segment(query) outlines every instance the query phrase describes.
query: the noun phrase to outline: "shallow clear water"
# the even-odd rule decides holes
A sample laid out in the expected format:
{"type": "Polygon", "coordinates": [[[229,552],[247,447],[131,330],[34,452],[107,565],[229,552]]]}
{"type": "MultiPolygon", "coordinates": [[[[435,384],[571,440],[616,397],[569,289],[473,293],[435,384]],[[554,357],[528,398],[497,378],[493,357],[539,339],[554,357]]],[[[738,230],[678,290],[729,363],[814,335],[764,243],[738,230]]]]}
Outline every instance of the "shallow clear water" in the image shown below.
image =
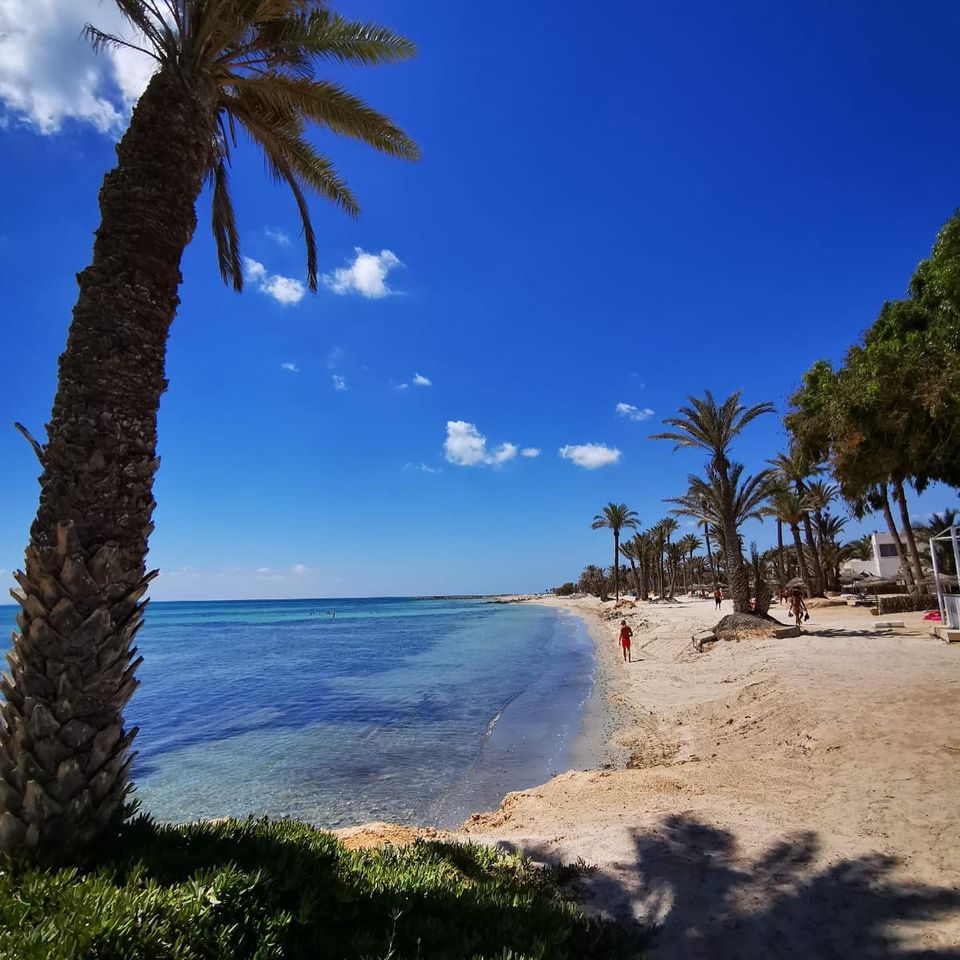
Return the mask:
{"type": "MultiPolygon", "coordinates": [[[[549,608],[468,601],[419,601],[404,599],[321,600],[153,603],[137,642],[145,661],[137,674],[142,684],[128,707],[128,721],[139,726],[134,776],[141,805],[161,820],[252,814],[290,815],[332,827],[380,819],[411,823],[454,825],[474,811],[495,807],[505,792],[535,785],[569,766],[569,751],[594,676],[593,644],[578,618],[549,608]]],[[[15,607],[1,607],[0,625],[13,624],[15,607]]]]}

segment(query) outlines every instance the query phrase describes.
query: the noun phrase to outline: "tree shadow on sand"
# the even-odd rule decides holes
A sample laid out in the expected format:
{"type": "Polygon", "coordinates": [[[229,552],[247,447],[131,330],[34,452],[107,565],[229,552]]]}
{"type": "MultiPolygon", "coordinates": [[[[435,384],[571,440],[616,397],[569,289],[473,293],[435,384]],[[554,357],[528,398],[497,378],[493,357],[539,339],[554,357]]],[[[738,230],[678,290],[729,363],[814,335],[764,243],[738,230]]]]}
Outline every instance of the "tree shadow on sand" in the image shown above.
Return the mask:
{"type": "MultiPolygon", "coordinates": [[[[709,826],[688,815],[673,815],[665,819],[653,833],[633,832],[636,860],[586,875],[579,883],[585,900],[622,919],[636,917],[650,927],[648,956],[653,960],[764,960],[781,957],[854,960],[960,960],[960,947],[921,946],[923,924],[960,913],[960,891],[904,881],[893,874],[899,861],[878,853],[825,865],[816,863],[820,845],[812,831],[787,837],[753,859],[743,854],[733,833],[709,826]]],[[[527,851],[541,859],[544,851],[527,851]]]]}

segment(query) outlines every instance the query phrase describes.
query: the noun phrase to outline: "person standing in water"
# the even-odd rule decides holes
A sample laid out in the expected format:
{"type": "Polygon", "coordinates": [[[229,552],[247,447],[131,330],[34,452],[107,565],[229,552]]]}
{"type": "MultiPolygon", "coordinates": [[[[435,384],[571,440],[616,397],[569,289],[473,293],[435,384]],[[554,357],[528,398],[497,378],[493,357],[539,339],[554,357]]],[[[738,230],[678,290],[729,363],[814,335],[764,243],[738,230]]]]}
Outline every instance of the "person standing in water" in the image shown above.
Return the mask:
{"type": "Polygon", "coordinates": [[[621,620],[619,643],[622,649],[624,662],[632,662],[631,653],[631,644],[632,630],[625,620],[621,620]]]}

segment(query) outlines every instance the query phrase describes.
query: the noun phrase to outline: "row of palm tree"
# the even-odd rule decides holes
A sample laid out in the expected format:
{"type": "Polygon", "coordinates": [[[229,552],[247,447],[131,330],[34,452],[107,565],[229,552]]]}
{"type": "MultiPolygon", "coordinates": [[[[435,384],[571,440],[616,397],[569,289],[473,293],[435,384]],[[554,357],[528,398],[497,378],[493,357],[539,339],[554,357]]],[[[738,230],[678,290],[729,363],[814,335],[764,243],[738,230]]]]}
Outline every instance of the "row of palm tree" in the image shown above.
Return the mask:
{"type": "MultiPolygon", "coordinates": [[[[653,439],[673,440],[677,448],[694,447],[709,454],[702,475],[689,474],[685,494],[667,499],[671,515],[640,532],[638,515],[624,503],[608,503],[592,522],[593,529],[607,528],[613,532],[615,561],[607,577],[601,569],[588,567],[579,582],[588,590],[604,597],[611,590],[618,601],[626,571],[620,566],[621,558],[628,562],[636,596],[646,600],[653,589],[659,597],[672,597],[678,584],[685,590],[706,576],[716,586],[725,581],[737,612],[767,608],[762,601],[771,581],[783,589],[794,580],[802,582],[808,596],[823,596],[827,590],[839,591],[841,567],[847,560],[872,556],[868,537],[842,544],[840,539],[846,520],[832,511],[841,494],[840,486],[824,478],[826,465],[807,460],[797,448],[769,459],[762,470],[750,475],[743,464],[730,459],[731,445],[749,423],[775,408],[768,402],[745,407],[738,391],[719,403],[708,390],[703,397],[691,397],[676,417],[664,421],[672,429],[654,435],[653,439]],[[777,548],[761,553],[752,544],[748,560],[745,556],[740,530],[748,520],[775,519],[777,531],[777,548]],[[702,530],[703,538],[689,534],[677,540],[678,516],[690,519],[702,530]],[[707,549],[705,559],[695,555],[702,545],[707,549]],[[625,531],[638,531],[623,541],[625,531]],[[785,544],[785,528],[792,542],[785,544]]],[[[944,528],[957,516],[950,511],[933,520],[944,528]]],[[[904,526],[911,541],[916,540],[906,512],[904,498],[904,526]]],[[[915,583],[924,576],[917,559],[915,583]]]]}

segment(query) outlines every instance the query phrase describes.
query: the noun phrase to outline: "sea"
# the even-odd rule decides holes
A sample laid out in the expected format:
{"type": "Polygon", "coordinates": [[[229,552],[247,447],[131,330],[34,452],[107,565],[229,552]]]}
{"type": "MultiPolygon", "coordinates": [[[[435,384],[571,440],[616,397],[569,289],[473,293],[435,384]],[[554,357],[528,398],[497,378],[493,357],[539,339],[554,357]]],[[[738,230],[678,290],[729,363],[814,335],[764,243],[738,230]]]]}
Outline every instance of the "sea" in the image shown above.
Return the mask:
{"type": "MultiPolygon", "coordinates": [[[[537,785],[572,766],[572,748],[595,675],[594,648],[583,622],[566,611],[541,606],[454,599],[374,598],[265,601],[151,602],[136,643],[144,660],[137,673],[141,685],[127,706],[126,723],[139,727],[132,775],[141,807],[158,820],[180,822],[200,818],[255,815],[291,816],[332,828],[377,820],[452,828],[474,812],[496,808],[505,793],[537,785]]],[[[1,606],[0,626],[14,628],[15,606],[1,606]]]]}

